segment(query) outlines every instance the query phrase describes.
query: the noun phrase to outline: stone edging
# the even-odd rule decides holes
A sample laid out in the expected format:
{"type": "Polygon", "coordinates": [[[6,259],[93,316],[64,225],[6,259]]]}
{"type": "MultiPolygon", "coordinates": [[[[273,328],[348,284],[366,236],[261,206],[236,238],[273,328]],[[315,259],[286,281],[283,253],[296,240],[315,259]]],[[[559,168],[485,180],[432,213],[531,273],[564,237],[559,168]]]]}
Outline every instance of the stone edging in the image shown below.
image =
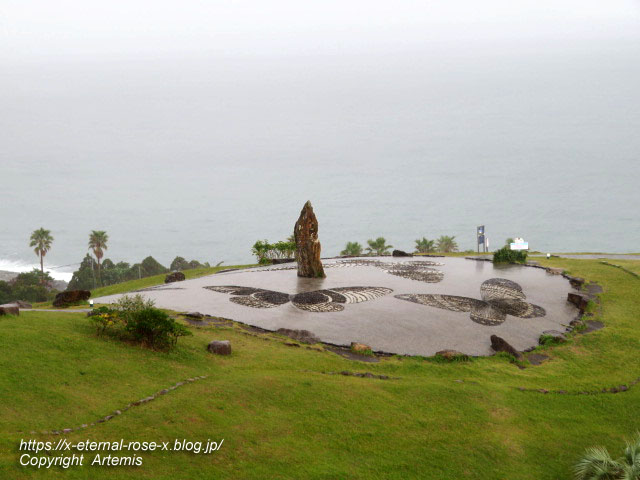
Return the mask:
{"type": "Polygon", "coordinates": [[[637,278],[638,279],[640,279],[640,275],[622,266],[610,263],[606,261],[602,261],[599,263],[609,266],[617,268],[637,278]]]}
{"type": "Polygon", "coordinates": [[[525,392],[533,392],[543,394],[554,394],[577,395],[586,395],[609,394],[619,393],[628,391],[640,382],[640,377],[632,381],[629,385],[623,384],[616,387],[604,388],[600,390],[583,391],[571,392],[563,390],[549,390],[541,388],[540,389],[520,387],[517,387],[518,390],[525,392]]]}
{"type": "MultiPolygon", "coordinates": [[[[130,403],[120,410],[116,410],[111,414],[104,417],[90,424],[82,424],[81,426],[74,428],[67,428],[59,430],[43,431],[39,433],[43,434],[51,434],[56,435],[65,434],[85,429],[110,420],[133,407],[136,407],[154,400],[158,397],[166,394],[188,383],[207,378],[204,374],[203,376],[193,377],[177,383],[140,400],[130,403]]],[[[39,432],[31,431],[30,434],[36,434],[39,432]]]]}
{"type": "Polygon", "coordinates": [[[384,380],[397,380],[402,377],[392,377],[385,375],[381,375],[375,374],[368,372],[360,372],[342,371],[338,372],[326,371],[318,372],[307,370],[303,370],[303,372],[308,373],[320,373],[326,375],[335,375],[350,376],[362,378],[366,378],[384,380]]]}

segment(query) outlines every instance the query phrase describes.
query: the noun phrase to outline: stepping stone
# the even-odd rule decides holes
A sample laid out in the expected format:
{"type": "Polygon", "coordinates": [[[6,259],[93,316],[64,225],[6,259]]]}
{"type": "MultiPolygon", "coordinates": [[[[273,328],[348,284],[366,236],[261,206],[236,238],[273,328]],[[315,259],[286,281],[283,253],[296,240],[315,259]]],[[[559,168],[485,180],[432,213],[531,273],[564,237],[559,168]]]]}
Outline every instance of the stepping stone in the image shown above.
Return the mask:
{"type": "Polygon", "coordinates": [[[545,361],[549,359],[547,355],[535,353],[534,353],[527,355],[527,358],[532,365],[540,365],[545,361]]]}
{"type": "Polygon", "coordinates": [[[601,329],[604,328],[604,324],[602,322],[594,320],[588,320],[586,323],[587,327],[579,333],[583,334],[590,333],[601,329]]]}

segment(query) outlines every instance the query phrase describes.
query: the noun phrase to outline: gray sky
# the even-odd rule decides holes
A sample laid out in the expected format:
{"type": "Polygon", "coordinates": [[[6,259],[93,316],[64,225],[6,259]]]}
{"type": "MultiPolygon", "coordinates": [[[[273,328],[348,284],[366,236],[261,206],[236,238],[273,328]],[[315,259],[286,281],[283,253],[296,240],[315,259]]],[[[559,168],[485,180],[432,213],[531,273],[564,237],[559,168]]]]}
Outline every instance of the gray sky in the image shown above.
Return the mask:
{"type": "Polygon", "coordinates": [[[108,0],[1,0],[0,5],[0,58],[18,60],[50,59],[62,56],[70,59],[87,56],[159,56],[173,54],[211,55],[280,54],[353,52],[426,48],[447,50],[481,44],[517,45],[522,44],[553,48],[554,43],[570,43],[586,39],[627,39],[637,42],[640,37],[640,3],[636,0],[461,0],[407,0],[403,1],[343,0],[302,1],[298,0],[108,0]]]}

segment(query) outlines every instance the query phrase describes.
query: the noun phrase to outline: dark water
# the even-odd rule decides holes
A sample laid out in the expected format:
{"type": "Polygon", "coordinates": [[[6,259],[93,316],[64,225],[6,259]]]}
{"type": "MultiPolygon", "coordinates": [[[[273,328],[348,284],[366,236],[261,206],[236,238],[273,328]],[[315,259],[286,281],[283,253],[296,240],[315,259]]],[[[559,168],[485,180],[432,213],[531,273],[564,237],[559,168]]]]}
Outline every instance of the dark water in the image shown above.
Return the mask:
{"type": "Polygon", "coordinates": [[[640,169],[640,45],[621,42],[558,51],[497,53],[488,55],[406,52],[398,55],[266,58],[179,58],[139,61],[90,61],[10,64],[0,78],[0,180],[0,269],[25,268],[38,260],[28,246],[29,232],[41,226],[51,229],[56,240],[46,260],[52,267],[79,262],[85,253],[89,230],[104,229],[110,236],[107,257],[134,262],[150,254],[167,265],[175,255],[228,264],[251,261],[250,248],[256,239],[286,239],[305,200],[311,199],[319,219],[323,254],[337,255],[346,242],[384,236],[395,247],[411,250],[416,238],[455,235],[462,249],[475,248],[475,225],[485,224],[492,247],[501,244],[506,237],[523,236],[536,251],[640,251],[640,223],[638,214],[640,169]]]}

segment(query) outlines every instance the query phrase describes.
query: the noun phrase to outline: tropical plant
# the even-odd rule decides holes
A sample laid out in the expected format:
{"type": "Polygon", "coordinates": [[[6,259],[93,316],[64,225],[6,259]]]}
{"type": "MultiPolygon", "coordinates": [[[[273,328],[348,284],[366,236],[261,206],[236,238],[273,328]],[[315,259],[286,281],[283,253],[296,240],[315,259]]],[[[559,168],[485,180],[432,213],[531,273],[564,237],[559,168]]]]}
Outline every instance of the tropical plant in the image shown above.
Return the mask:
{"type": "Polygon", "coordinates": [[[457,242],[455,240],[455,236],[449,236],[443,235],[438,238],[436,242],[437,250],[444,253],[457,252],[458,248],[457,242]]]}
{"type": "Polygon", "coordinates": [[[358,242],[347,242],[345,249],[340,253],[341,255],[356,256],[361,256],[363,252],[363,248],[361,244],[358,242]]]}
{"type": "Polygon", "coordinates": [[[578,480],[640,480],[640,434],[637,434],[635,440],[631,442],[627,442],[623,456],[617,459],[613,459],[605,447],[594,447],[588,448],[575,466],[575,478],[578,480]]]}
{"type": "Polygon", "coordinates": [[[387,251],[394,247],[391,245],[387,245],[385,237],[379,237],[375,240],[371,239],[367,240],[368,247],[366,248],[368,255],[375,255],[379,256],[384,255],[390,253],[387,251]]]}
{"type": "Polygon", "coordinates": [[[101,260],[104,256],[104,252],[107,248],[108,234],[104,231],[99,231],[93,230],[89,236],[89,241],[88,246],[93,252],[95,256],[97,261],[98,273],[98,279],[101,284],[101,260]]]}
{"type": "Polygon", "coordinates": [[[36,230],[31,234],[30,241],[30,247],[34,247],[34,252],[39,256],[40,260],[41,283],[44,283],[44,276],[43,259],[47,252],[51,249],[51,245],[54,239],[51,235],[50,230],[47,230],[41,227],[41,228],[36,230]]]}
{"type": "Polygon", "coordinates": [[[419,239],[415,240],[416,246],[416,251],[419,253],[430,253],[434,251],[435,247],[435,241],[433,240],[429,240],[425,237],[421,238],[423,239],[419,239]]]}
{"type": "Polygon", "coordinates": [[[511,243],[514,243],[514,239],[512,237],[508,237],[505,241],[505,245],[508,246],[510,246],[511,243]]]}

